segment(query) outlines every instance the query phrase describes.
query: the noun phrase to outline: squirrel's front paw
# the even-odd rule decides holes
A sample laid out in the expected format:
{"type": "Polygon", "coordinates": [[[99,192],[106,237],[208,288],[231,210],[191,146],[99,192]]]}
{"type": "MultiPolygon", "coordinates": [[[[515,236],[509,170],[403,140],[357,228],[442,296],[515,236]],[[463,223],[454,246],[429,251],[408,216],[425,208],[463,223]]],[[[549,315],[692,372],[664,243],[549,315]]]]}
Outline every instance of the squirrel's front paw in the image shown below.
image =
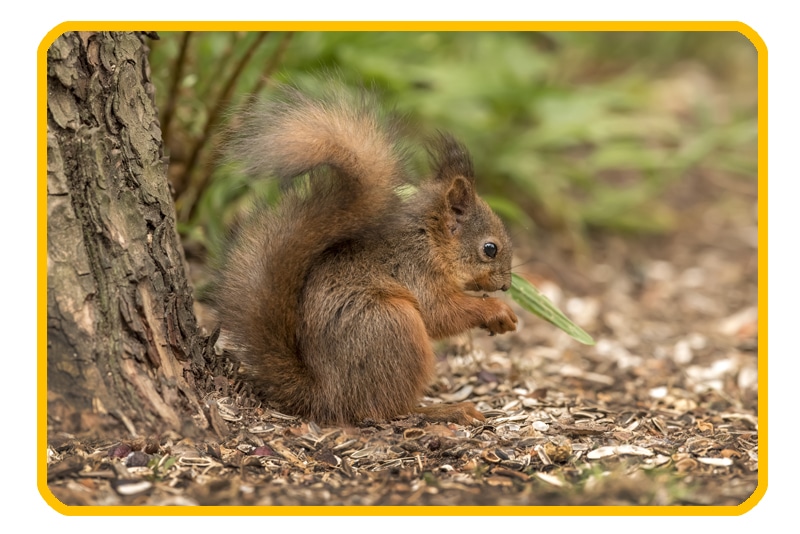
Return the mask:
{"type": "Polygon", "coordinates": [[[517,318],[515,314],[509,306],[503,301],[494,298],[490,298],[486,300],[487,305],[485,322],[480,326],[489,331],[490,335],[500,334],[516,330],[517,318]]]}

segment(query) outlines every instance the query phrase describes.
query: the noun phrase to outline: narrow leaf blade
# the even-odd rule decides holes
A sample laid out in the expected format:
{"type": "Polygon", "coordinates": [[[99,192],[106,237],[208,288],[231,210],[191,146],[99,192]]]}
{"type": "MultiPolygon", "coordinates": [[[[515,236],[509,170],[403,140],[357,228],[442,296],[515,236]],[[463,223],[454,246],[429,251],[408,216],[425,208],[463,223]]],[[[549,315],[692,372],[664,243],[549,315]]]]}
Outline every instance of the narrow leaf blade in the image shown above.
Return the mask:
{"type": "Polygon", "coordinates": [[[587,345],[594,345],[594,341],[591,336],[565,316],[556,306],[533,285],[521,276],[512,273],[512,284],[510,292],[511,297],[525,309],[545,320],[562,330],[576,340],[587,345]]]}

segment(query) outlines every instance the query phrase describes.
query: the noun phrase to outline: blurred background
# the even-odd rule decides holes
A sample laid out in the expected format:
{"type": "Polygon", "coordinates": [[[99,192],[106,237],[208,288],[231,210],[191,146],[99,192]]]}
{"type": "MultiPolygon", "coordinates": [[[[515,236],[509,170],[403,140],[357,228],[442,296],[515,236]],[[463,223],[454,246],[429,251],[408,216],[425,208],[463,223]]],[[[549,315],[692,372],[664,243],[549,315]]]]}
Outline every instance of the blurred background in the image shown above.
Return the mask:
{"type": "Polygon", "coordinates": [[[509,225],[521,251],[548,243],[573,257],[592,258],[594,240],[617,236],[636,239],[675,233],[689,212],[714,208],[724,226],[726,213],[755,210],[757,155],[757,52],[746,37],[736,32],[164,32],[152,43],[151,64],[176,201],[179,227],[189,258],[200,259],[215,253],[230,223],[259,196],[275,196],[273,182],[249,182],[219,164],[220,130],[237,117],[231,110],[251,95],[268,92],[276,81],[297,80],[332,71],[355,84],[374,84],[385,94],[385,100],[429,132],[436,128],[452,131],[472,150],[481,193],[509,225]]]}

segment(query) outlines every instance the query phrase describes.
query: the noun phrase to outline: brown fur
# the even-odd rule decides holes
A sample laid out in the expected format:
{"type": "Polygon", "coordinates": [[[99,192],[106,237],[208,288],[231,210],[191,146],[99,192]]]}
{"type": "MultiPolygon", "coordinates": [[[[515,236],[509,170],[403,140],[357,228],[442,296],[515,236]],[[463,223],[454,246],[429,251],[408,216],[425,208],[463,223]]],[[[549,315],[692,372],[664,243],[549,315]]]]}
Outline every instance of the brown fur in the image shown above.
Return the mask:
{"type": "Polygon", "coordinates": [[[254,108],[233,151],[250,172],[275,175],[285,180],[310,172],[310,187],[305,191],[289,187],[276,208],[258,210],[241,226],[219,271],[215,299],[224,332],[240,350],[240,357],[254,383],[285,411],[323,423],[355,423],[366,419],[383,420],[416,410],[431,419],[468,423],[483,416],[469,403],[422,408],[415,405],[434,376],[434,355],[430,341],[480,326],[493,334],[515,330],[516,317],[508,306],[496,298],[469,296],[464,290],[489,291],[509,288],[511,245],[501,221],[475,193],[472,164],[465,147],[444,133],[428,144],[434,173],[408,198],[402,200],[395,189],[409,183],[395,121],[380,115],[373,96],[363,91],[354,95],[337,86],[318,98],[292,87],[284,87],[276,99],[254,108]],[[483,252],[486,241],[496,244],[497,254],[492,259],[483,252]]]}

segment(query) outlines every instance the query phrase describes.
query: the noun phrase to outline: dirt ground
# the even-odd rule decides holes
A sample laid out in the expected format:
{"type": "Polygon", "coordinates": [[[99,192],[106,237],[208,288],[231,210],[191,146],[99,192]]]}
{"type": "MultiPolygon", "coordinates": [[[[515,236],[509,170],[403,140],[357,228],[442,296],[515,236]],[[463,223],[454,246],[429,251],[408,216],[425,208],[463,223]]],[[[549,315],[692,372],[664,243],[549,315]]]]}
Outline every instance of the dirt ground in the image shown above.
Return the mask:
{"type": "Polygon", "coordinates": [[[391,421],[367,422],[356,428],[325,428],[280,414],[255,399],[245,384],[230,378],[233,366],[222,359],[205,407],[211,437],[199,438],[172,433],[156,436],[75,436],[51,431],[47,450],[49,491],[66,505],[611,505],[738,505],[748,500],[758,486],[757,192],[755,180],[748,182],[730,176],[696,173],[672,187],[667,197],[680,216],[677,231],[666,237],[589,236],[589,253],[577,256],[563,247],[563,240],[515,235],[518,268],[597,341],[594,346],[580,345],[554,327],[517,308],[521,322],[516,333],[491,338],[478,331],[438,345],[439,377],[424,402],[472,400],[486,416],[485,424],[469,427],[452,424],[429,424],[415,415],[391,421]]]}

